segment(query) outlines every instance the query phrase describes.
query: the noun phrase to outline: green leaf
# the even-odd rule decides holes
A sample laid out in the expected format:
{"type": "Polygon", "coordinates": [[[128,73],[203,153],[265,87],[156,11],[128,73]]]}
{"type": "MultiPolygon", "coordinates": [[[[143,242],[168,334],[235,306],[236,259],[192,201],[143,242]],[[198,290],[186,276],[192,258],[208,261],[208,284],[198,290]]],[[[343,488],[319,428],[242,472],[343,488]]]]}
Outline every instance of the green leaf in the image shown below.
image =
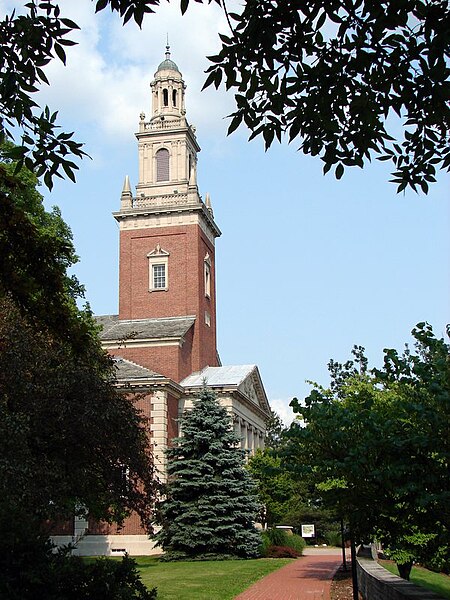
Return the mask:
{"type": "Polygon", "coordinates": [[[105,8],[108,4],[108,0],[98,0],[96,4],[95,13],[99,12],[105,8]]]}
{"type": "Polygon", "coordinates": [[[336,179],[340,180],[342,177],[344,173],[344,167],[342,163],[339,163],[336,168],[335,171],[335,175],[336,179]]]}
{"type": "Polygon", "coordinates": [[[66,55],[64,50],[60,44],[56,44],[55,42],[54,48],[55,52],[61,61],[65,66],[66,62],[66,55]]]}
{"type": "Polygon", "coordinates": [[[189,4],[189,0],[180,0],[180,6],[182,15],[184,15],[186,11],[188,8],[189,4]]]}
{"type": "Polygon", "coordinates": [[[235,131],[239,126],[241,124],[243,117],[243,113],[239,113],[235,115],[234,116],[229,126],[227,131],[227,135],[229,135],[235,131]]]}

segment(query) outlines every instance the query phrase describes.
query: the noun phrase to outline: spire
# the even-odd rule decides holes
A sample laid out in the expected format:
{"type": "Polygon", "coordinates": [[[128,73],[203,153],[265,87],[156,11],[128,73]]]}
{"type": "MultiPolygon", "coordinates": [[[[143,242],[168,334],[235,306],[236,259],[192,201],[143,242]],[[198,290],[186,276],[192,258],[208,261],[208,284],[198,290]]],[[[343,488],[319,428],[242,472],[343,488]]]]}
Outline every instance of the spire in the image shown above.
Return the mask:
{"type": "Polygon", "coordinates": [[[125,177],[123,188],[121,195],[121,210],[132,208],[132,195],[130,182],[129,177],[127,174],[125,177]]]}
{"type": "Polygon", "coordinates": [[[170,60],[170,47],[168,34],[167,32],[166,49],[166,60],[170,60]]]}
{"type": "Polygon", "coordinates": [[[129,177],[127,174],[125,177],[122,193],[122,194],[127,193],[131,193],[131,189],[129,177]]]}
{"type": "Polygon", "coordinates": [[[213,218],[213,211],[210,196],[210,195],[207,191],[205,199],[205,205],[208,211],[212,218],[213,218]]]}

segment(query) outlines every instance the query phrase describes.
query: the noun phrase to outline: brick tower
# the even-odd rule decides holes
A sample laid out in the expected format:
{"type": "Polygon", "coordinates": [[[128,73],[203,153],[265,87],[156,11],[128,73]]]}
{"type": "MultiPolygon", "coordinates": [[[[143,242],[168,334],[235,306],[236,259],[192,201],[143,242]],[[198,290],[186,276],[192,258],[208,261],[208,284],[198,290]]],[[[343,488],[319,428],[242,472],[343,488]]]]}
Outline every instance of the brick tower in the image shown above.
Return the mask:
{"type": "MultiPolygon", "coordinates": [[[[152,113],[148,122],[141,113],[138,132],[139,178],[134,197],[127,176],[121,196],[120,211],[113,213],[120,227],[119,314],[97,316],[102,344],[115,358],[117,387],[133,398],[147,420],[147,430],[155,467],[164,482],[167,472],[165,451],[179,434],[179,417],[190,407],[205,383],[215,392],[220,402],[229,412],[242,447],[251,452],[264,446],[265,423],[271,411],[257,366],[252,364],[219,366],[216,346],[215,239],[221,234],[214,221],[209,195],[203,201],[197,188],[197,155],[200,150],[193,127],[186,121],[184,101],[185,85],[178,67],[171,59],[168,47],[165,60],[159,65],[152,83],[152,113]]],[[[125,520],[123,528],[90,519],[75,518],[54,533],[52,539],[57,545],[75,544],[74,553],[83,555],[152,554],[160,552],[141,525],[137,514],[133,513],[125,520]]]]}
{"type": "Polygon", "coordinates": [[[172,61],[168,46],[165,60],[160,64],[150,85],[152,93],[152,113],[149,121],[145,121],[145,114],[141,112],[138,132],[139,178],[134,198],[127,176],[122,190],[120,210],[113,214],[120,226],[119,311],[117,325],[122,325],[107,345],[115,355],[119,346],[121,356],[158,372],[178,382],[194,371],[199,371],[205,367],[218,365],[216,343],[215,252],[215,238],[221,234],[214,220],[209,195],[203,201],[197,188],[197,154],[200,150],[195,133],[195,128],[187,122],[185,107],[185,84],[177,65],[172,61]]]}

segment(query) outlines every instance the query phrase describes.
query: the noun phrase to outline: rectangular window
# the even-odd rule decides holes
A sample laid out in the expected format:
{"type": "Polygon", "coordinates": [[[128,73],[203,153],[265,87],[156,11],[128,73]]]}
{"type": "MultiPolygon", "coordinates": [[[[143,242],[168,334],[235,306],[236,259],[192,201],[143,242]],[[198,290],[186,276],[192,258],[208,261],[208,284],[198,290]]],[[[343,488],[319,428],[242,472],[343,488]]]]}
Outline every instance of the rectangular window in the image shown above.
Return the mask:
{"type": "Polygon", "coordinates": [[[166,264],[155,264],[152,266],[153,284],[153,289],[166,289],[166,264]]]}
{"type": "Polygon", "coordinates": [[[211,297],[211,264],[212,266],[211,259],[208,252],[207,253],[204,260],[204,288],[205,296],[209,298],[211,297]]]}
{"type": "Polygon", "coordinates": [[[161,247],[158,243],[157,246],[150,252],[146,255],[149,261],[149,269],[148,273],[149,283],[148,282],[150,292],[157,291],[164,291],[168,290],[169,281],[168,264],[169,253],[161,248],[161,247]]]}
{"type": "Polygon", "coordinates": [[[205,295],[210,298],[211,288],[211,280],[210,267],[206,262],[205,264],[204,279],[205,279],[204,283],[205,287],[205,295]]]}

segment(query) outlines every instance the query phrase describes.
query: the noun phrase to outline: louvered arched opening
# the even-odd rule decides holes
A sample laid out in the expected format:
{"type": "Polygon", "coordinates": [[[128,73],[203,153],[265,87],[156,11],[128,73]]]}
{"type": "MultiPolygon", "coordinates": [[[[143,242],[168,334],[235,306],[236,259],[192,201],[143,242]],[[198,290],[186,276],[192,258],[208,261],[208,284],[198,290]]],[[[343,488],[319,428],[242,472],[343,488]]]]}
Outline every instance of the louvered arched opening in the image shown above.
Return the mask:
{"type": "Polygon", "coordinates": [[[164,148],[160,148],[156,153],[156,163],[157,177],[157,181],[169,181],[169,151],[164,148]]]}

